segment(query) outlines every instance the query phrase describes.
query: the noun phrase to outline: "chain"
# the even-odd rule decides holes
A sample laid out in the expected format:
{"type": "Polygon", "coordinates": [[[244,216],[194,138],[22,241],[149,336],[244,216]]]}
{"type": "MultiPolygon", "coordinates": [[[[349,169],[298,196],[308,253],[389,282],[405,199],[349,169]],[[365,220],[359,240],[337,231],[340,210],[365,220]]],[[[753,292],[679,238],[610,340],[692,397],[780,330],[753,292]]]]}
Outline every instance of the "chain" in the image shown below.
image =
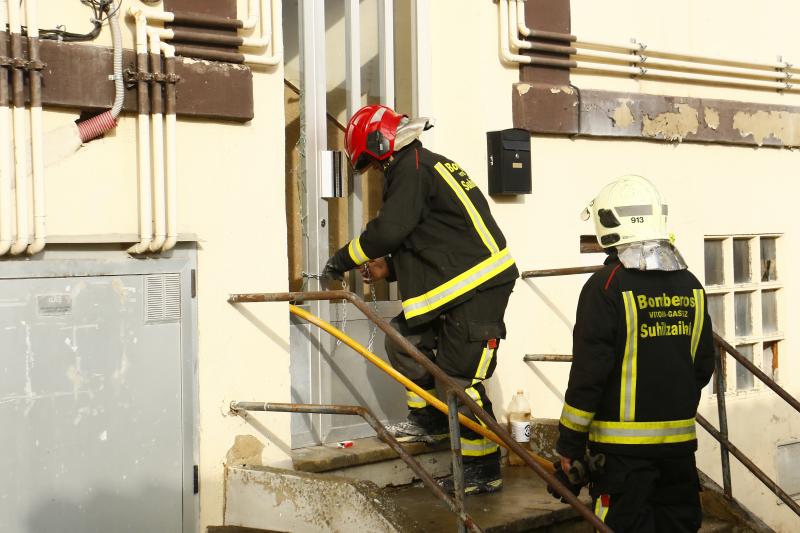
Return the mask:
{"type": "MultiPolygon", "coordinates": [[[[378,313],[378,309],[376,292],[375,285],[372,281],[369,268],[364,268],[362,273],[365,281],[369,284],[373,308],[376,314],[378,313]]],[[[377,330],[377,324],[373,323],[371,330],[367,348],[371,353],[373,350],[373,346],[377,330]]]]}
{"type": "MultiPolygon", "coordinates": [[[[347,321],[347,301],[342,299],[341,306],[342,323],[340,328],[343,333],[346,333],[347,321]]],[[[322,274],[316,273],[309,273],[302,270],[301,275],[304,279],[304,288],[305,286],[305,280],[309,279],[313,279],[320,280],[323,278],[322,274]]],[[[335,348],[338,348],[343,342],[338,338],[336,340],[335,348]]],[[[347,283],[343,278],[342,282],[342,288],[343,290],[347,288],[347,283]]]]}
{"type": "MultiPolygon", "coordinates": [[[[372,306],[376,314],[378,313],[378,305],[375,284],[372,282],[368,268],[362,271],[363,278],[370,285],[370,293],[372,306]]],[[[342,299],[341,306],[341,332],[346,333],[348,315],[347,314],[347,301],[342,299]]],[[[374,322],[371,329],[367,347],[368,351],[372,352],[374,343],[378,327],[374,322]]],[[[303,271],[300,273],[304,280],[311,279],[321,280],[323,276],[318,273],[311,273],[303,271]]],[[[337,338],[335,346],[337,348],[342,344],[341,340],[337,338]]],[[[346,289],[347,285],[346,281],[342,280],[342,288],[346,289]]]]}

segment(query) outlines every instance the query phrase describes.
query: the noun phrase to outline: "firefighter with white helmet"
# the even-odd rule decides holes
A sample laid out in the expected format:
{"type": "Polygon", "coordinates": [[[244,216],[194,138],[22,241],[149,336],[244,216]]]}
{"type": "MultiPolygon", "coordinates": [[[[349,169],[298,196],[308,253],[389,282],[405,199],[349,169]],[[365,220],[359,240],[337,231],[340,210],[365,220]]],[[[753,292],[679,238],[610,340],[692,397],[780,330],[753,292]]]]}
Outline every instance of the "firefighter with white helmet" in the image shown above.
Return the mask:
{"type": "Polygon", "coordinates": [[[583,213],[584,220],[593,219],[598,241],[608,255],[604,268],[590,277],[580,294],[573,336],[573,361],[561,416],[557,446],[563,472],[574,470],[574,462],[596,464],[595,458],[603,455],[606,463],[588,476],[596,514],[616,532],[696,532],[702,521],[694,453],[696,449],[695,416],[702,389],[709,381],[714,368],[714,348],[705,292],[670,239],[666,227],[668,210],[655,186],[643,177],[630,175],[619,178],[602,189],[583,213]]]}
{"type": "MultiPolygon", "coordinates": [[[[410,119],[385,106],[371,105],[359,109],[350,120],[345,135],[347,157],[356,172],[370,167],[380,170],[385,177],[384,202],[379,214],[367,224],[366,229],[330,258],[323,274],[340,279],[343,272],[359,267],[366,269],[371,279],[398,280],[404,311],[392,320],[392,325],[429,357],[491,415],[492,405],[483,384],[496,367],[498,345],[505,336],[504,313],[515,281],[519,273],[485,197],[463,168],[451,159],[425,149],[417,137],[431,125],[429,119],[410,119]]],[[[461,438],[466,493],[495,492],[502,487],[498,444],[462,426],[461,438]]],[[[431,440],[447,438],[447,418],[410,389],[406,398],[409,411],[408,419],[390,428],[401,440],[431,440]]],[[[392,364],[422,388],[434,394],[440,386],[426,370],[387,338],[386,349],[392,364]]],[[[452,477],[441,482],[446,489],[453,491],[452,477]]],[[[463,413],[475,420],[470,410],[463,413]]]]}

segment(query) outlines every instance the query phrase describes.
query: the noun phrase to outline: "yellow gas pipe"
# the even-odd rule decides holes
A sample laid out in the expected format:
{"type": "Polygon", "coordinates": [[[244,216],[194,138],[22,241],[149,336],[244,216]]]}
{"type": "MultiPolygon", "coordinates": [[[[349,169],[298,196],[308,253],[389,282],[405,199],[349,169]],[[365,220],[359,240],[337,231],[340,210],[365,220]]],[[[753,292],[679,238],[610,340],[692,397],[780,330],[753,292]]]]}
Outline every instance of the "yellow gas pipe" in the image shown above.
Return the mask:
{"type": "MultiPolygon", "coordinates": [[[[415,384],[410,380],[342,331],[327,322],[297,306],[290,304],[290,312],[295,315],[320,328],[343,342],[391,377],[421,397],[428,403],[446,415],[448,414],[448,406],[437,398],[415,384]]],[[[482,426],[459,412],[459,420],[462,425],[502,446],[506,447],[505,443],[493,432],[482,426]]],[[[552,463],[536,454],[530,453],[534,460],[551,473],[554,471],[552,463]]]]}

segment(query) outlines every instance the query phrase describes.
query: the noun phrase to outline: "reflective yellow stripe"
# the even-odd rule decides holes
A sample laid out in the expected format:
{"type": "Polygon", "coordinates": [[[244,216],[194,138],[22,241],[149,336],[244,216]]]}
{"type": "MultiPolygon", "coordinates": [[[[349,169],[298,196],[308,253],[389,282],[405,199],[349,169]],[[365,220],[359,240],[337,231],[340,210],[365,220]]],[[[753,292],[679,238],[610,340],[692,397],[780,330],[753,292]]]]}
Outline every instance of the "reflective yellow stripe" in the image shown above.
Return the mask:
{"type": "Polygon", "coordinates": [[[622,365],[620,385],[620,421],[635,421],[636,386],[638,343],[638,318],[635,298],[632,291],[627,291],[622,294],[625,310],[627,329],[626,341],[622,365]]]}
{"type": "Polygon", "coordinates": [[[476,208],[464,190],[458,182],[440,161],[434,167],[444,179],[464,206],[479,236],[488,249],[493,254],[499,252],[499,248],[476,208]]]}
{"type": "Polygon", "coordinates": [[[565,403],[562,409],[560,423],[566,427],[575,431],[582,432],[589,432],[589,427],[594,417],[594,413],[587,412],[573,407],[565,403]]]}
{"type": "Polygon", "coordinates": [[[471,384],[474,385],[485,379],[492,359],[495,353],[495,349],[484,347],[482,355],[477,368],[475,376],[471,384]]]}
{"type": "Polygon", "coordinates": [[[370,259],[364,252],[361,246],[360,241],[360,237],[356,237],[355,239],[351,240],[348,246],[348,251],[351,258],[356,265],[359,266],[369,261],[370,259]]]}
{"type": "Polygon", "coordinates": [[[694,361],[699,343],[703,326],[705,311],[705,301],[702,289],[693,290],[695,301],[695,315],[691,339],[691,356],[693,361],[694,361]]]}
{"type": "Polygon", "coordinates": [[[463,437],[460,440],[462,452],[462,455],[469,456],[484,456],[495,452],[499,447],[496,443],[488,439],[483,438],[477,439],[467,439],[463,437]]]}
{"type": "Polygon", "coordinates": [[[403,308],[406,319],[410,319],[424,314],[434,310],[479,286],[486,281],[494,277],[514,265],[514,261],[507,248],[493,255],[461,274],[424,294],[403,301],[403,308]]]}
{"type": "Polygon", "coordinates": [[[605,519],[610,507],[610,500],[609,503],[609,507],[603,506],[602,502],[602,498],[601,496],[596,499],[594,512],[597,517],[602,521],[600,522],[605,522],[605,519]]]}
{"type": "Polygon", "coordinates": [[[427,402],[420,396],[414,392],[409,390],[406,390],[407,403],[408,407],[415,408],[422,408],[427,406],[427,402]]]}
{"type": "Polygon", "coordinates": [[[696,439],[695,418],[690,419],[658,422],[637,422],[593,421],[590,427],[589,440],[594,442],[616,444],[658,444],[688,442],[696,439]]]}

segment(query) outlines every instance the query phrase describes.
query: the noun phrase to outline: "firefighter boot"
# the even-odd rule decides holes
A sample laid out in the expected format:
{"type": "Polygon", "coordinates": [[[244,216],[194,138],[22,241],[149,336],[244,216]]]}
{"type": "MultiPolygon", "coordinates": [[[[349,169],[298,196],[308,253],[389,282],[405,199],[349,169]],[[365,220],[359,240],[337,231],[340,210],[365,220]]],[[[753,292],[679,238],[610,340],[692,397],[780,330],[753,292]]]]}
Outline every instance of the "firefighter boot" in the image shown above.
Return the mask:
{"type": "MultiPolygon", "coordinates": [[[[503,482],[500,467],[500,452],[499,450],[482,457],[464,457],[464,477],[465,495],[496,492],[502,490],[503,482]]],[[[438,481],[440,485],[447,493],[454,494],[454,481],[452,476],[448,476],[438,481]]]]}
{"type": "Polygon", "coordinates": [[[446,416],[431,406],[427,406],[422,408],[410,408],[407,419],[387,427],[388,431],[400,442],[419,442],[434,443],[448,438],[449,432],[448,420],[446,416]]]}

